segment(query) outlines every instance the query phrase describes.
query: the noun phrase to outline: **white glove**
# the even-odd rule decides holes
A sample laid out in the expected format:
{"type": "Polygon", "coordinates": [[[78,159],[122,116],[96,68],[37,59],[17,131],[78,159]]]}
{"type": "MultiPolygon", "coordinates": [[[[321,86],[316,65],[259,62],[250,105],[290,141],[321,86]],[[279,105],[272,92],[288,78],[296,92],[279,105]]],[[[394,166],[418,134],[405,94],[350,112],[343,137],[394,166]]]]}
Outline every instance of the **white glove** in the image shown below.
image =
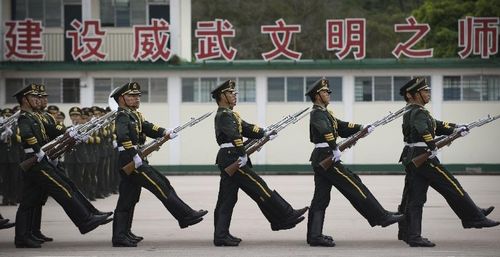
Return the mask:
{"type": "Polygon", "coordinates": [[[165,133],[165,135],[169,135],[170,139],[173,139],[177,137],[179,135],[172,129],[167,129],[165,133]]]}
{"type": "Polygon", "coordinates": [[[341,152],[338,148],[338,146],[336,149],[332,151],[333,155],[332,160],[333,162],[337,162],[340,161],[341,156],[341,152]]]}
{"type": "Polygon", "coordinates": [[[137,154],[135,155],[134,155],[133,159],[135,166],[136,169],[143,165],[142,158],[137,154]]]}
{"type": "Polygon", "coordinates": [[[363,126],[362,130],[363,129],[366,127],[367,129],[367,133],[362,137],[365,137],[372,133],[375,129],[375,127],[370,124],[370,125],[363,126]]]}
{"type": "Polygon", "coordinates": [[[267,131],[267,129],[264,135],[265,137],[269,137],[269,140],[271,140],[275,139],[278,135],[276,131],[273,130],[267,131]]]}
{"type": "Polygon", "coordinates": [[[9,127],[6,127],[4,131],[1,133],[0,138],[0,139],[4,141],[13,134],[13,132],[11,128],[10,129],[10,125],[9,127]]]}
{"type": "Polygon", "coordinates": [[[116,149],[118,146],[117,141],[115,140],[113,140],[112,143],[114,149],[116,149]]]}
{"type": "Polygon", "coordinates": [[[80,141],[80,143],[87,143],[90,137],[89,135],[84,135],[79,139],[80,141]]]}
{"type": "Polygon", "coordinates": [[[246,164],[248,160],[248,156],[245,154],[244,156],[240,156],[238,159],[238,165],[240,168],[246,165],[246,164]]]}
{"type": "Polygon", "coordinates": [[[37,162],[41,162],[45,155],[45,153],[41,148],[39,152],[35,154],[37,157],[37,162]]]}
{"type": "Polygon", "coordinates": [[[468,128],[465,126],[460,126],[456,128],[455,127],[454,132],[457,132],[463,137],[469,134],[470,133],[468,128]]]}
{"type": "Polygon", "coordinates": [[[69,127],[66,131],[70,132],[69,133],[69,136],[73,138],[75,138],[76,134],[78,134],[78,131],[74,128],[76,127],[69,127]]]}
{"type": "Polygon", "coordinates": [[[429,159],[432,159],[436,157],[438,153],[438,149],[437,147],[431,150],[429,150],[431,154],[429,157],[429,159]]]}

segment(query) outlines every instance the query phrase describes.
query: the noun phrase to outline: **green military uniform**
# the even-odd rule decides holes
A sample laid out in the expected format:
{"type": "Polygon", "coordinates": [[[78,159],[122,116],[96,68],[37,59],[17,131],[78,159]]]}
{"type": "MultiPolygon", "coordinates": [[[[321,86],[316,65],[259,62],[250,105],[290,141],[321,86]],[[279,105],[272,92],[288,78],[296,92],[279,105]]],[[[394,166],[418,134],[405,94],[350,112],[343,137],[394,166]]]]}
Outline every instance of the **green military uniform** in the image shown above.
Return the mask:
{"type": "MultiPolygon", "coordinates": [[[[46,157],[43,157],[42,146],[48,142],[50,137],[58,133],[55,127],[45,126],[39,116],[33,111],[22,110],[18,121],[22,142],[26,155],[26,159],[34,158],[38,158],[37,162],[23,174],[23,195],[16,216],[16,222],[15,241],[16,247],[40,247],[40,244],[33,239],[31,233],[30,229],[32,221],[32,210],[40,205],[40,196],[46,193],[51,196],[60,204],[76,226],[79,228],[82,234],[86,233],[107,222],[107,216],[92,215],[75,195],[74,190],[60,176],[56,169],[51,165],[46,157]]],[[[22,99],[30,96],[39,96],[36,84],[30,84],[15,94],[19,103],[22,103],[22,99]]]]}
{"type": "MultiPolygon", "coordinates": [[[[356,210],[368,221],[371,226],[381,225],[385,227],[395,222],[402,217],[396,216],[384,209],[357,175],[344,166],[340,161],[334,163],[328,170],[324,170],[319,164],[322,161],[332,155],[332,151],[338,148],[336,141],[338,137],[342,137],[346,138],[361,130],[363,125],[342,121],[334,117],[333,113],[326,108],[318,105],[313,105],[313,109],[310,115],[310,141],[316,145],[311,155],[310,159],[314,172],[315,189],[309,213],[307,240],[310,245],[331,246],[335,245],[331,238],[322,234],[325,211],[329,204],[332,185],[336,187],[351,203],[356,210]]],[[[314,99],[314,96],[324,89],[330,93],[328,80],[324,79],[320,79],[311,86],[306,95],[314,99]]]]}
{"type": "MultiPolygon", "coordinates": [[[[19,165],[20,155],[18,146],[20,142],[19,130],[17,124],[16,124],[0,132],[1,136],[0,141],[0,180],[3,198],[1,205],[17,205],[17,196],[16,189],[17,181],[20,175],[19,165]]],[[[6,108],[1,111],[3,117],[7,118],[14,114],[10,108],[6,108]]]]}
{"type": "MultiPolygon", "coordinates": [[[[122,247],[134,247],[142,239],[132,234],[131,229],[135,205],[139,200],[141,189],[143,187],[153,193],[163,204],[166,208],[178,221],[181,229],[196,224],[202,220],[207,211],[203,210],[195,211],[183,201],[178,196],[167,178],[143,160],[143,164],[135,170],[132,174],[128,175],[120,169],[121,180],[119,188],[119,196],[115,211],[113,227],[113,246],[122,247]]],[[[116,125],[116,135],[119,152],[119,167],[123,167],[133,161],[134,156],[138,154],[138,146],[145,143],[146,137],[158,138],[166,135],[166,130],[145,120],[141,113],[128,107],[120,107],[115,121],[116,125]]],[[[140,85],[135,82],[124,84],[110,95],[119,103],[119,98],[128,94],[140,94],[140,85]]]]}
{"type": "MultiPolygon", "coordinates": [[[[407,175],[405,181],[406,183],[400,208],[405,214],[406,220],[400,224],[399,237],[411,246],[420,246],[433,247],[433,243],[421,237],[421,226],[423,205],[426,201],[426,196],[429,185],[442,195],[455,213],[461,219],[464,228],[477,227],[475,228],[496,226],[500,223],[487,219],[484,212],[476,205],[458,181],[440,162],[437,157],[428,160],[417,169],[412,162],[412,159],[432,149],[437,149],[435,140],[436,136],[453,134],[456,124],[435,120],[424,106],[416,104],[411,104],[406,107],[411,110],[404,114],[402,127],[405,145],[400,160],[404,164],[407,175]]],[[[400,94],[404,97],[407,93],[418,94],[420,90],[430,89],[424,78],[416,78],[411,80],[401,88],[400,94]]]]}
{"type": "MultiPolygon", "coordinates": [[[[234,175],[230,176],[224,171],[225,168],[237,161],[239,157],[246,155],[242,137],[258,139],[264,137],[265,133],[264,129],[252,124],[248,123],[241,118],[238,113],[228,108],[219,107],[215,119],[215,132],[217,142],[221,147],[217,155],[216,162],[221,172],[218,199],[214,213],[214,244],[217,246],[237,246],[241,240],[235,240],[233,236],[229,234],[229,228],[233,209],[237,201],[237,196],[239,187],[256,202],[264,215],[271,224],[272,230],[280,230],[293,228],[298,223],[304,219],[302,216],[307,210],[307,208],[296,210],[275,191],[270,189],[262,178],[252,170],[250,161],[238,170],[234,175]]],[[[235,85],[233,81],[228,80],[212,91],[212,97],[217,98],[219,94],[228,90],[234,90],[235,85]]]]}

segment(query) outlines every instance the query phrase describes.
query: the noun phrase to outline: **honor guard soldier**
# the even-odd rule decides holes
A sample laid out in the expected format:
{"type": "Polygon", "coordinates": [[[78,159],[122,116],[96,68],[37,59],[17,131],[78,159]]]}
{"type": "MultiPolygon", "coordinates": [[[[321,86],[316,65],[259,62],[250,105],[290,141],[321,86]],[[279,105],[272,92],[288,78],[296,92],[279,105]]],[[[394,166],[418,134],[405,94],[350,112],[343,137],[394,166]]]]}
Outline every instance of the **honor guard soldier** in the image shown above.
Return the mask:
{"type": "Polygon", "coordinates": [[[307,207],[297,210],[293,209],[291,205],[275,191],[270,189],[262,178],[251,169],[252,165],[245,151],[243,137],[256,139],[271,135],[273,131],[267,132],[262,128],[244,121],[233,109],[236,103],[235,81],[227,80],[212,91],[211,94],[219,106],[215,119],[215,130],[217,143],[221,146],[217,155],[216,162],[221,172],[218,199],[214,215],[214,221],[215,229],[213,242],[215,246],[238,246],[242,240],[231,235],[229,230],[232,213],[237,200],[239,187],[254,200],[270,223],[273,231],[293,228],[304,219],[303,214],[307,211],[307,207]],[[237,161],[239,165],[238,171],[232,175],[225,172],[225,168],[237,161]]]}
{"type": "MultiPolygon", "coordinates": [[[[330,201],[330,196],[332,185],[336,187],[351,203],[356,210],[365,218],[366,218],[371,226],[379,225],[385,227],[401,220],[403,216],[392,213],[384,209],[370,191],[363,183],[359,177],[343,165],[340,160],[341,154],[336,142],[338,137],[342,137],[346,138],[354,134],[363,129],[362,125],[342,121],[336,118],[331,111],[327,109],[330,99],[331,91],[329,87],[329,81],[323,78],[315,82],[309,89],[305,95],[310,97],[313,104],[313,109],[310,115],[310,141],[316,145],[311,155],[310,159],[314,172],[315,189],[309,212],[307,236],[307,243],[312,246],[322,246],[331,247],[335,246],[334,238],[322,234],[323,225],[325,216],[325,211],[330,201]],[[318,164],[323,160],[333,154],[333,165],[326,171],[318,164]]],[[[373,128],[367,130],[370,134],[373,130],[373,128]]]]}
{"type": "Polygon", "coordinates": [[[418,77],[411,80],[400,89],[400,93],[405,99],[410,110],[404,114],[402,128],[405,145],[400,160],[404,164],[407,175],[401,210],[405,212],[405,221],[400,223],[399,239],[403,240],[412,247],[432,247],[436,245],[421,235],[422,211],[426,200],[426,196],[429,185],[442,195],[455,213],[461,220],[464,228],[480,228],[498,226],[500,222],[491,220],[485,217],[495,208],[481,209],[476,205],[454,176],[442,165],[437,157],[436,136],[452,134],[455,130],[464,136],[469,133],[467,127],[463,126],[459,127],[456,124],[435,120],[424,106],[430,101],[430,89],[425,78],[418,77]],[[412,161],[413,158],[427,152],[432,153],[426,162],[417,168],[412,161]]]}
{"type": "MultiPolygon", "coordinates": [[[[19,166],[20,156],[18,145],[20,141],[17,124],[14,123],[0,131],[0,187],[3,198],[2,199],[1,205],[5,206],[10,205],[17,205],[17,194],[16,189],[17,181],[20,176],[19,166]]],[[[4,108],[1,112],[1,116],[5,119],[15,119],[15,117],[10,117],[15,113],[9,108],[4,108]]]]}
{"type": "Polygon", "coordinates": [[[203,220],[203,216],[208,213],[206,210],[195,211],[182,200],[179,197],[167,178],[147,163],[146,159],[141,158],[137,148],[145,143],[146,137],[158,138],[163,137],[169,134],[171,139],[178,136],[172,131],[163,128],[146,121],[142,115],[138,110],[141,96],[140,85],[136,82],[130,82],[115,90],[110,96],[115,99],[119,106],[116,121],[116,137],[119,153],[119,164],[121,168],[133,161],[135,165],[135,170],[130,174],[126,174],[123,169],[120,169],[121,180],[119,188],[119,196],[114,217],[112,243],[114,247],[134,247],[144,238],[134,235],[131,230],[135,205],[139,200],[142,186],[154,194],[163,204],[166,208],[178,221],[180,228],[184,228],[198,223],[203,220]]]}
{"type": "MultiPolygon", "coordinates": [[[[48,107],[47,105],[47,110],[48,114],[50,114],[56,121],[57,119],[57,115],[58,115],[60,111],[58,107],[55,105],[49,105],[48,107]]],[[[47,93],[46,95],[48,96],[47,93]]]]}
{"type": "Polygon", "coordinates": [[[57,134],[57,130],[51,126],[45,126],[36,111],[41,107],[39,96],[38,87],[36,84],[30,84],[16,93],[14,95],[21,106],[21,113],[18,120],[19,129],[24,149],[26,154],[25,158],[30,159],[36,156],[36,163],[23,173],[23,193],[21,201],[16,214],[15,245],[19,248],[37,248],[41,247],[39,241],[34,238],[31,232],[32,218],[33,209],[40,206],[40,197],[46,193],[54,198],[63,208],[72,221],[79,229],[82,234],[88,233],[99,226],[110,221],[107,215],[96,215],[89,212],[70,185],[61,177],[56,169],[49,161],[41,147],[49,142],[49,136],[57,134]]]}

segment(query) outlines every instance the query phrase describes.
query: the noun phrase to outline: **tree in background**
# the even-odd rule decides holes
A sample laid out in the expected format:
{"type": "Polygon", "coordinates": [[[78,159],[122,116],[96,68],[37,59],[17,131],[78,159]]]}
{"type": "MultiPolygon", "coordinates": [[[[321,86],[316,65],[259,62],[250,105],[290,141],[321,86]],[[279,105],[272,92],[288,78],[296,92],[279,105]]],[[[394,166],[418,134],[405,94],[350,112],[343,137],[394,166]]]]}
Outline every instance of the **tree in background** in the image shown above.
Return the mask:
{"type": "MultiPolygon", "coordinates": [[[[404,23],[407,16],[414,15],[418,23],[428,23],[431,27],[431,31],[419,45],[423,48],[434,48],[434,57],[457,57],[458,48],[457,43],[458,38],[457,23],[458,19],[468,15],[475,16],[500,16],[500,1],[482,0],[406,0],[391,1],[386,0],[239,0],[192,0],[193,37],[193,54],[197,49],[197,39],[193,36],[197,21],[208,21],[220,18],[229,20],[234,26],[236,30],[236,37],[225,42],[239,50],[236,59],[262,59],[261,54],[274,48],[268,34],[260,34],[260,25],[272,25],[278,18],[283,18],[287,24],[299,24],[303,27],[301,33],[294,34],[290,49],[302,52],[302,59],[329,59],[336,60],[335,52],[326,51],[326,19],[366,18],[366,58],[395,58],[391,53],[397,43],[405,41],[413,35],[406,33],[394,33],[394,24],[404,23]]],[[[347,58],[353,58],[351,53],[347,58]]]]}

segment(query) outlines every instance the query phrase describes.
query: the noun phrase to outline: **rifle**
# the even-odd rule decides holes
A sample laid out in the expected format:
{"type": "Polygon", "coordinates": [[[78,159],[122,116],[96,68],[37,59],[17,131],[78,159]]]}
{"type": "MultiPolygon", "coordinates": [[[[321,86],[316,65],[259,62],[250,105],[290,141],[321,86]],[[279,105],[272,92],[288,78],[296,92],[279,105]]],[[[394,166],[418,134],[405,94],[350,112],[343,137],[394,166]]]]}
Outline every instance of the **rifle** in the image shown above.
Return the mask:
{"type": "Polygon", "coordinates": [[[0,132],[6,129],[6,128],[16,124],[19,116],[20,115],[20,111],[18,109],[18,111],[9,117],[5,118],[1,124],[0,122],[0,132]]]}
{"type": "MultiPolygon", "coordinates": [[[[356,144],[358,140],[364,137],[368,134],[368,126],[365,126],[363,129],[339,143],[338,147],[340,151],[344,151],[345,149],[350,148],[356,144]]],[[[371,126],[377,127],[388,123],[396,119],[401,116],[408,111],[405,106],[394,113],[391,112],[386,116],[379,120],[378,120],[371,124],[371,126]]],[[[328,170],[332,166],[333,162],[332,158],[334,154],[331,154],[323,160],[319,164],[324,170],[328,170]]]]}
{"type": "MultiPolygon", "coordinates": [[[[71,132],[65,132],[64,134],[60,135],[46,144],[41,148],[49,159],[54,160],[60,156],[65,152],[71,149],[76,145],[82,142],[86,138],[102,127],[113,121],[116,117],[116,111],[112,111],[96,119],[94,119],[84,124],[80,124],[74,127],[73,131],[75,131],[73,136],[70,136],[71,132]]],[[[37,161],[37,156],[33,156],[27,159],[20,163],[21,170],[28,171],[37,161]]]]}
{"type": "MultiPolygon", "coordinates": [[[[453,133],[440,139],[436,142],[436,147],[439,149],[445,146],[449,146],[455,140],[463,136],[461,134],[462,131],[454,131],[453,133]]],[[[488,114],[485,118],[481,118],[476,121],[470,123],[465,126],[469,129],[469,130],[473,128],[480,127],[495,120],[500,118],[500,114],[493,117],[489,116],[488,114]]],[[[413,164],[418,168],[419,167],[428,159],[432,152],[428,151],[424,153],[419,155],[412,159],[413,164]]]]}
{"type": "MultiPolygon", "coordinates": [[[[153,152],[158,150],[162,145],[170,139],[170,132],[164,136],[156,139],[150,142],[139,149],[139,155],[144,158],[153,152]]],[[[173,129],[173,133],[177,133],[188,127],[191,127],[200,122],[211,115],[213,112],[208,112],[197,118],[190,118],[192,119],[184,124],[173,129]]],[[[131,161],[121,169],[128,175],[132,174],[132,172],[136,169],[134,161],[131,161]]]]}
{"type": "MultiPolygon", "coordinates": [[[[259,139],[253,139],[248,142],[245,146],[245,153],[249,156],[256,151],[259,151],[265,143],[266,144],[270,139],[270,136],[276,134],[291,124],[295,124],[296,123],[310,113],[310,111],[306,112],[309,108],[308,107],[293,114],[286,116],[281,120],[268,127],[269,131],[275,132],[270,134],[269,135],[259,139]]],[[[230,176],[233,176],[235,172],[240,168],[237,160],[223,170],[230,176]]]]}

